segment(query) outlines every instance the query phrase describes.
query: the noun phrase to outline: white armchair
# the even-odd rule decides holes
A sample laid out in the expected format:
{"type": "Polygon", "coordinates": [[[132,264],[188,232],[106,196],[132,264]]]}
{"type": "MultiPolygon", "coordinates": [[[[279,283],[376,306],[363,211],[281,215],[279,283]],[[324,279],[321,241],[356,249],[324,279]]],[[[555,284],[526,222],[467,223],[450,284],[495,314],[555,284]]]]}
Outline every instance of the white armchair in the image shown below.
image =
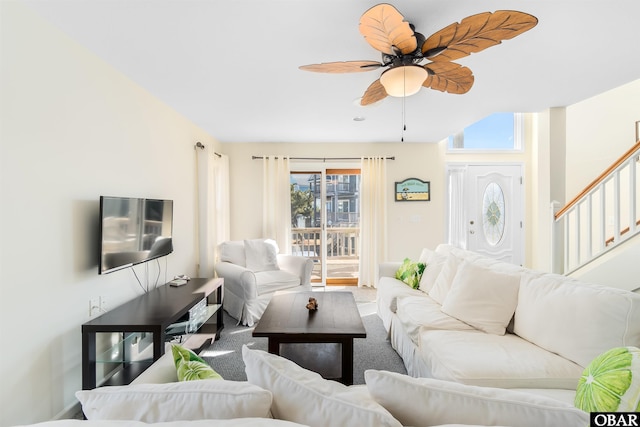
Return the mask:
{"type": "Polygon", "coordinates": [[[311,290],[310,278],[313,267],[313,261],[309,258],[298,256],[278,254],[276,242],[262,239],[239,241],[230,241],[222,243],[219,247],[219,259],[215,266],[218,277],[224,278],[224,308],[227,313],[244,325],[251,326],[260,318],[274,293],[283,290],[294,291],[311,290]]]}

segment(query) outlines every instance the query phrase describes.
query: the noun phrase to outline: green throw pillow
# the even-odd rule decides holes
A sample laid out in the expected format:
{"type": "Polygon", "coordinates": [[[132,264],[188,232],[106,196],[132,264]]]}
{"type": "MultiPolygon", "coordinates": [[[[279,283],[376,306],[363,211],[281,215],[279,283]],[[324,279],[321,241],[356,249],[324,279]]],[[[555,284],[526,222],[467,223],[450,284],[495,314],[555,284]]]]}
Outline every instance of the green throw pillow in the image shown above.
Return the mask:
{"type": "Polygon", "coordinates": [[[640,412],[640,349],[636,347],[616,347],[598,356],[587,366],[579,380],[575,400],[575,406],[586,412],[640,412]]]}
{"type": "Polygon", "coordinates": [[[192,351],[184,347],[177,345],[172,345],[172,352],[177,371],[177,376],[179,381],[186,381],[206,379],[221,379],[223,378],[202,359],[192,351]]]}
{"type": "Polygon", "coordinates": [[[425,269],[426,265],[425,263],[416,262],[412,262],[409,258],[405,258],[402,264],[396,273],[395,278],[402,281],[414,289],[418,289],[421,277],[425,269]]]}

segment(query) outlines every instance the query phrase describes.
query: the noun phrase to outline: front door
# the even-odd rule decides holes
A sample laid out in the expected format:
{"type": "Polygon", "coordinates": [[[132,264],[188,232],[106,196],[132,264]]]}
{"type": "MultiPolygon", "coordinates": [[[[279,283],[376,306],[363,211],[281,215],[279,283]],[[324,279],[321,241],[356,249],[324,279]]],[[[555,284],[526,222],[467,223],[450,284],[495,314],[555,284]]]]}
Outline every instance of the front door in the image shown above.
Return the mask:
{"type": "Polygon", "coordinates": [[[522,266],[524,260],[523,239],[523,205],[522,164],[470,164],[449,169],[457,172],[461,181],[458,187],[464,194],[452,194],[456,187],[450,187],[450,218],[454,218],[457,213],[462,213],[457,224],[453,221],[449,226],[459,228],[450,234],[461,236],[460,242],[468,249],[494,259],[498,259],[522,266]]]}

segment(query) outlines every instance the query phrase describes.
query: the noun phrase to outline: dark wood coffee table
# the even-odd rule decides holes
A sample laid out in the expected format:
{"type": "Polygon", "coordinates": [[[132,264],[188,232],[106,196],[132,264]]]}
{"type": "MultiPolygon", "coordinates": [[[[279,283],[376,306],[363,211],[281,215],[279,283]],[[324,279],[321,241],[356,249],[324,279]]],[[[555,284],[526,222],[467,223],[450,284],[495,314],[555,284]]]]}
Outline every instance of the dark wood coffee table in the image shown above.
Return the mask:
{"type": "Polygon", "coordinates": [[[346,385],[353,385],[353,338],[366,338],[366,332],[352,292],[327,291],[325,292],[297,292],[285,293],[277,292],[272,298],[253,332],[253,337],[268,337],[268,352],[289,358],[304,367],[319,373],[329,379],[336,379],[346,385]],[[306,307],[310,296],[318,301],[318,311],[309,311],[306,307]]]}

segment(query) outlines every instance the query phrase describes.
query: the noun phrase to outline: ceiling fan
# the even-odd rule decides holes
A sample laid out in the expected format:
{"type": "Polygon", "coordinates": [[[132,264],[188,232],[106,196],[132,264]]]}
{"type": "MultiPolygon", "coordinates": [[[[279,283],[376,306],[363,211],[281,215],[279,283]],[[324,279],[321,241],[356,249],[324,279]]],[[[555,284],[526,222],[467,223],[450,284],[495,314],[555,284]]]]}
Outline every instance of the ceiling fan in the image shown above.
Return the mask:
{"type": "Polygon", "coordinates": [[[469,68],[455,63],[451,61],[476,53],[519,35],[535,26],[538,21],[536,17],[522,12],[506,10],[487,12],[469,16],[440,30],[427,38],[414,30],[414,26],[405,20],[398,10],[390,4],[382,3],[371,8],[362,15],[359,25],[360,32],[371,46],[382,53],[382,62],[372,61],[354,61],[332,62],[300,66],[300,70],[328,73],[347,73],[371,71],[383,67],[388,67],[379,78],[368,87],[360,101],[361,105],[368,105],[381,100],[388,96],[405,97],[417,93],[422,86],[440,91],[456,94],[464,94],[470,90],[474,82],[474,76],[469,68]],[[425,65],[418,65],[425,59],[431,61],[425,65]]]}

